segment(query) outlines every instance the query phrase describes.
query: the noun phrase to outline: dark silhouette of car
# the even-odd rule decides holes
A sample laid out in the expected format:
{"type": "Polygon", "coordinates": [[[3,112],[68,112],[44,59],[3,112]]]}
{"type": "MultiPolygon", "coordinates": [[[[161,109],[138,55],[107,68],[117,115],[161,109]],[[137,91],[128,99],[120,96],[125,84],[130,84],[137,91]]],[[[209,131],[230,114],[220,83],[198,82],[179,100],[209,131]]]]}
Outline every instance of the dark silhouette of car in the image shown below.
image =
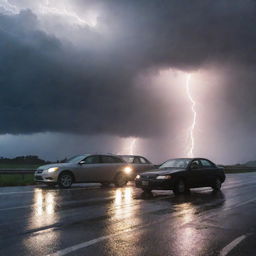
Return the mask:
{"type": "Polygon", "coordinates": [[[220,190],[222,184],[225,180],[224,168],[219,167],[209,160],[204,158],[179,158],[177,159],[171,159],[165,162],[156,170],[142,173],[136,176],[135,183],[137,187],[142,189],[146,192],[151,192],[151,190],[172,190],[176,194],[182,194],[188,192],[190,188],[207,187],[211,187],[215,190],[220,190]]]}

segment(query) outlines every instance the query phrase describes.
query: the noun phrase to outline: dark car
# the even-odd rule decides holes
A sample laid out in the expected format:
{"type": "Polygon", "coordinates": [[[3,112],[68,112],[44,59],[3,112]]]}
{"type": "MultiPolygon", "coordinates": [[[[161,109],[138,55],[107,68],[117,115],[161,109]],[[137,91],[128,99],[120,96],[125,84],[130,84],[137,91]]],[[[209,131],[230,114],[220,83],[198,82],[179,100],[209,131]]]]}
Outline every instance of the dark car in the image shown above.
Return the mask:
{"type": "Polygon", "coordinates": [[[127,163],[128,163],[131,168],[132,166],[134,176],[131,176],[131,177],[133,181],[136,176],[136,175],[146,171],[152,170],[156,169],[156,166],[153,164],[146,158],[142,156],[138,155],[118,155],[127,163]]]}
{"type": "Polygon", "coordinates": [[[149,192],[152,190],[172,190],[176,194],[181,194],[187,192],[190,188],[205,187],[211,187],[215,190],[220,190],[222,184],[225,180],[225,176],[224,169],[220,167],[217,167],[214,163],[207,159],[201,158],[180,158],[176,159],[171,159],[165,162],[157,169],[153,171],[141,173],[140,175],[137,175],[135,181],[136,187],[143,189],[145,192],[149,192]]]}

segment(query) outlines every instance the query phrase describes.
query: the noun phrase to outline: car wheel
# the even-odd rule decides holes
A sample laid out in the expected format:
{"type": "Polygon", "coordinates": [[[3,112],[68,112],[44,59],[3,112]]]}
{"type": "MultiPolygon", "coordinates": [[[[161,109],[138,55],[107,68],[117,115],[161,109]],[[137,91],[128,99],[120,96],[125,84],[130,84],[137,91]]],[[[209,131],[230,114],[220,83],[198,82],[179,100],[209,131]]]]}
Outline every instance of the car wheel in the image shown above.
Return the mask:
{"type": "Polygon", "coordinates": [[[183,179],[180,179],[175,183],[173,191],[175,195],[183,194],[187,192],[188,192],[188,190],[185,183],[183,179]]]}
{"type": "Polygon", "coordinates": [[[117,175],[115,179],[114,183],[116,187],[121,187],[126,185],[128,181],[126,176],[123,174],[121,173],[117,175]]]}
{"type": "Polygon", "coordinates": [[[73,182],[73,178],[72,174],[65,172],[61,174],[58,179],[58,185],[62,188],[67,188],[71,187],[71,186],[73,182]]]}
{"type": "Polygon", "coordinates": [[[148,188],[143,188],[143,190],[142,188],[143,192],[147,193],[151,193],[152,189],[148,188]]]}
{"type": "Polygon", "coordinates": [[[216,178],[212,186],[212,189],[216,191],[220,190],[222,185],[221,180],[218,178],[216,178]]]}

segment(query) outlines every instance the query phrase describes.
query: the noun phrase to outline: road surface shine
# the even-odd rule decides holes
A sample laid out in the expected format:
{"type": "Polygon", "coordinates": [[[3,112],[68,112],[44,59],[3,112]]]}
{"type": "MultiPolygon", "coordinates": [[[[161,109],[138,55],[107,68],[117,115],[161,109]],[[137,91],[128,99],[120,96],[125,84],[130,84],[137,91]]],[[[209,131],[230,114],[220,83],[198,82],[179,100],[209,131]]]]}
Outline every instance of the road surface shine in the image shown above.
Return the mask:
{"type": "Polygon", "coordinates": [[[256,227],[256,173],[228,175],[225,183],[221,192],[213,193],[210,188],[195,189],[188,195],[175,197],[171,191],[155,191],[151,194],[144,194],[131,183],[123,188],[101,188],[99,184],[80,184],[66,190],[50,189],[43,186],[37,186],[0,188],[0,255],[119,255],[145,255],[149,256],[172,255],[255,255],[256,227]]]}

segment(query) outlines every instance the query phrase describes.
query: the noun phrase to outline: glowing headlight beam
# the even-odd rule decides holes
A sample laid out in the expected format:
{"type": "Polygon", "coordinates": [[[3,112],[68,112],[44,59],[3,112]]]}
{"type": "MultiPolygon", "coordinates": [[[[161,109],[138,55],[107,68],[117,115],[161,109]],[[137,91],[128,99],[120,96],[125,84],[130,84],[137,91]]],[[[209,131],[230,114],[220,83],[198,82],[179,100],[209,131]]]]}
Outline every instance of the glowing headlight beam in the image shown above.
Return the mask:
{"type": "Polygon", "coordinates": [[[194,130],[196,125],[197,115],[195,107],[196,103],[191,94],[190,87],[190,82],[191,76],[189,73],[186,78],[186,92],[189,99],[191,103],[191,108],[193,115],[193,120],[190,128],[189,129],[189,134],[191,143],[190,148],[188,152],[188,156],[190,157],[194,157],[194,146],[195,142],[194,135],[194,130]]]}
{"type": "Polygon", "coordinates": [[[131,174],[133,170],[131,167],[128,166],[123,169],[123,170],[125,173],[126,174],[131,174]]]}
{"type": "Polygon", "coordinates": [[[52,167],[48,169],[47,172],[50,173],[57,171],[59,168],[57,167],[52,167]]]}

